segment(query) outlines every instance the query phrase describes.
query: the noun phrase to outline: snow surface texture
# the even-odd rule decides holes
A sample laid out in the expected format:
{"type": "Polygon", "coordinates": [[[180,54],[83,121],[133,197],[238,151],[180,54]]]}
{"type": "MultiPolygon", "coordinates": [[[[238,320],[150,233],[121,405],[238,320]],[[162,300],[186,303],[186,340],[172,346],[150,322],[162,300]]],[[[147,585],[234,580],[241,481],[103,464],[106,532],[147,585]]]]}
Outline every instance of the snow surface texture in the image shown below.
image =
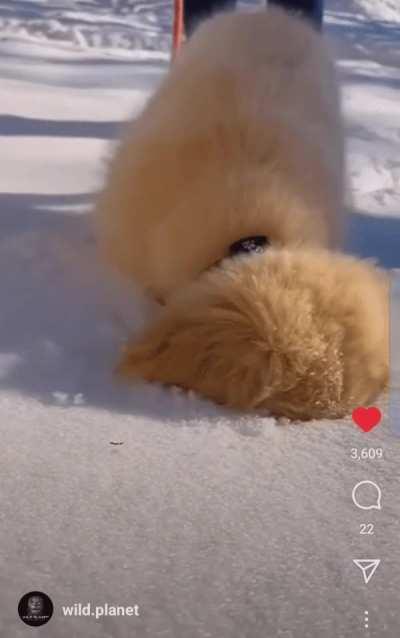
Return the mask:
{"type": "MultiPolygon", "coordinates": [[[[116,0],[0,0],[0,151],[2,155],[0,225],[0,428],[1,438],[0,487],[0,636],[22,638],[32,631],[17,618],[18,599],[29,590],[42,590],[52,598],[55,610],[50,623],[33,632],[49,638],[351,638],[359,636],[398,638],[400,631],[398,596],[400,582],[398,461],[399,457],[399,375],[395,376],[390,411],[384,399],[380,403],[386,414],[383,425],[365,436],[349,420],[298,425],[234,414],[198,398],[152,386],[118,387],[110,372],[121,342],[156,310],[151,304],[115,280],[97,264],[87,212],[103,178],[106,158],[126,119],[139,111],[167,68],[173,5],[164,2],[116,0]],[[94,604],[140,605],[140,617],[62,617],[61,604],[94,604]],[[383,492],[383,510],[368,512],[357,510],[351,500],[352,487],[364,478],[378,482],[383,492]],[[384,448],[384,461],[351,461],[351,448],[367,445],[384,448]],[[380,557],[381,565],[367,586],[353,560],[380,557]],[[368,522],[375,523],[375,535],[361,537],[359,525],[368,522]],[[369,633],[364,630],[364,610],[369,610],[369,633]]],[[[355,208],[350,227],[349,250],[363,256],[377,258],[387,268],[400,268],[400,109],[400,8],[398,0],[327,0],[326,32],[335,50],[343,83],[352,196],[355,208]]],[[[400,335],[393,342],[393,366],[399,371],[400,335]]],[[[252,10],[250,1],[239,6],[252,10]]]]}

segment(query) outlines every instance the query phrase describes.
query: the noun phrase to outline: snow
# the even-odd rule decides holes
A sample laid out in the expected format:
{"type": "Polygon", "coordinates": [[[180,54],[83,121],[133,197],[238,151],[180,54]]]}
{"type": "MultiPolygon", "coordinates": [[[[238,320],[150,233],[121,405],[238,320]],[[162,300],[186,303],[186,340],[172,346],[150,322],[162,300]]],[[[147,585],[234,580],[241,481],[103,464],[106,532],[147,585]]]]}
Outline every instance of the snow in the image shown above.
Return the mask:
{"type": "MultiPolygon", "coordinates": [[[[130,387],[116,383],[111,372],[122,342],[158,310],[97,263],[88,210],[102,181],[109,152],[128,118],[138,113],[168,67],[172,5],[162,1],[1,0],[0,5],[0,203],[0,430],[2,446],[0,470],[0,635],[21,638],[28,631],[15,613],[20,596],[36,588],[49,594],[55,606],[54,618],[39,631],[53,638],[197,637],[240,638],[349,638],[361,634],[364,609],[370,610],[370,637],[399,637],[398,599],[400,563],[398,547],[399,494],[397,461],[400,427],[400,333],[395,319],[392,348],[393,384],[390,400],[380,399],[385,423],[368,435],[361,434],[349,421],[290,424],[231,412],[198,397],[145,384],[130,387]],[[140,606],[140,618],[62,618],[61,605],[90,602],[140,606]],[[384,510],[366,516],[351,504],[351,488],[364,477],[381,484],[384,510]],[[383,562],[366,588],[352,560],[378,557],[383,562]],[[350,449],[367,445],[385,448],[382,462],[351,461],[350,449]],[[375,522],[375,536],[359,536],[360,523],[375,522]]],[[[399,97],[400,75],[400,6],[396,0],[327,0],[326,31],[337,56],[346,116],[352,214],[348,249],[392,269],[400,269],[400,120],[399,97]]],[[[400,270],[391,313],[397,319],[400,308],[400,270]]]]}
{"type": "Polygon", "coordinates": [[[364,9],[367,15],[372,19],[399,23],[400,19],[399,4],[398,0],[356,0],[361,9],[364,9]]]}
{"type": "Polygon", "coordinates": [[[134,0],[123,0],[115,2],[104,0],[95,0],[91,2],[76,0],[45,1],[33,0],[26,2],[17,0],[19,6],[15,7],[13,0],[0,3],[0,27],[3,38],[22,38],[27,42],[49,42],[57,47],[64,46],[84,49],[93,47],[100,54],[115,52],[120,55],[129,53],[134,57],[140,50],[169,52],[171,36],[168,27],[172,20],[172,4],[164,2],[141,3],[134,0]]]}

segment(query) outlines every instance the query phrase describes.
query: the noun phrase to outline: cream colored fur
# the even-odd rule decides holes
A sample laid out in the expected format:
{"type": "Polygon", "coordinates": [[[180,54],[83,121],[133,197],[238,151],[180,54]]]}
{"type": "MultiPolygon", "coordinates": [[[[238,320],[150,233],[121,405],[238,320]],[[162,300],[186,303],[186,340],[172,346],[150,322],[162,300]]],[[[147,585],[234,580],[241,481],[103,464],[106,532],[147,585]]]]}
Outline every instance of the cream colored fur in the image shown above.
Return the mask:
{"type": "Polygon", "coordinates": [[[343,137],[335,72],[322,38],[304,23],[275,8],[261,13],[220,15],[204,23],[183,50],[164,82],[132,125],[113,160],[108,181],[97,208],[98,239],[103,254],[118,270],[167,305],[163,315],[138,342],[129,346],[119,370],[128,376],[193,388],[218,402],[247,409],[260,408],[295,418],[341,416],[355,406],[372,400],[385,384],[388,363],[387,286],[385,277],[370,265],[337,254],[345,229],[343,198],[344,186],[343,137]],[[263,254],[225,259],[219,267],[210,266],[227,256],[229,245],[242,237],[261,234],[269,237],[272,247],[263,254]]]}

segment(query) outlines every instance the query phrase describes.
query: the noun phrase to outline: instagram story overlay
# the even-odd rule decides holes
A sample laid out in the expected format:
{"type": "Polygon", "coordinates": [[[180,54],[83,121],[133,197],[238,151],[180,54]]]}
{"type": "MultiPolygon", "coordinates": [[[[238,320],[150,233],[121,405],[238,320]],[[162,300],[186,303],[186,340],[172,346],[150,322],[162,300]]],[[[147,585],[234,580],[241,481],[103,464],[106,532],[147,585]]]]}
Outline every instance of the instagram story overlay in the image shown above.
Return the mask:
{"type": "Polygon", "coordinates": [[[45,624],[49,621],[53,614],[53,603],[47,594],[39,591],[31,591],[24,595],[20,600],[18,606],[18,613],[21,620],[27,625],[33,627],[37,627],[45,624]]]}

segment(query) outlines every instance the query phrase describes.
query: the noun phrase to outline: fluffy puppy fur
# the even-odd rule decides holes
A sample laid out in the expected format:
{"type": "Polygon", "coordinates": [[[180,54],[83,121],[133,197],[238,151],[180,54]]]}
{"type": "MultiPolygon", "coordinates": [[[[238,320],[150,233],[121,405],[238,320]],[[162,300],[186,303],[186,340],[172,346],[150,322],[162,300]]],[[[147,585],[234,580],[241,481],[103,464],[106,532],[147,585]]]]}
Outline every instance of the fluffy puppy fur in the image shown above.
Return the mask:
{"type": "Polygon", "coordinates": [[[246,409],[263,409],[293,418],[338,417],[348,413],[353,407],[371,401],[386,383],[388,366],[387,283],[384,275],[368,264],[337,254],[344,233],[343,198],[344,152],[338,92],[333,65],[320,35],[304,22],[272,8],[260,13],[218,15],[204,23],[185,47],[158,90],[132,125],[113,160],[108,181],[97,208],[98,240],[104,255],[118,270],[167,306],[158,320],[137,342],[129,345],[118,370],[126,376],[191,388],[218,402],[246,409]],[[265,234],[271,243],[265,253],[226,259],[231,244],[241,238],[265,234]]]}

